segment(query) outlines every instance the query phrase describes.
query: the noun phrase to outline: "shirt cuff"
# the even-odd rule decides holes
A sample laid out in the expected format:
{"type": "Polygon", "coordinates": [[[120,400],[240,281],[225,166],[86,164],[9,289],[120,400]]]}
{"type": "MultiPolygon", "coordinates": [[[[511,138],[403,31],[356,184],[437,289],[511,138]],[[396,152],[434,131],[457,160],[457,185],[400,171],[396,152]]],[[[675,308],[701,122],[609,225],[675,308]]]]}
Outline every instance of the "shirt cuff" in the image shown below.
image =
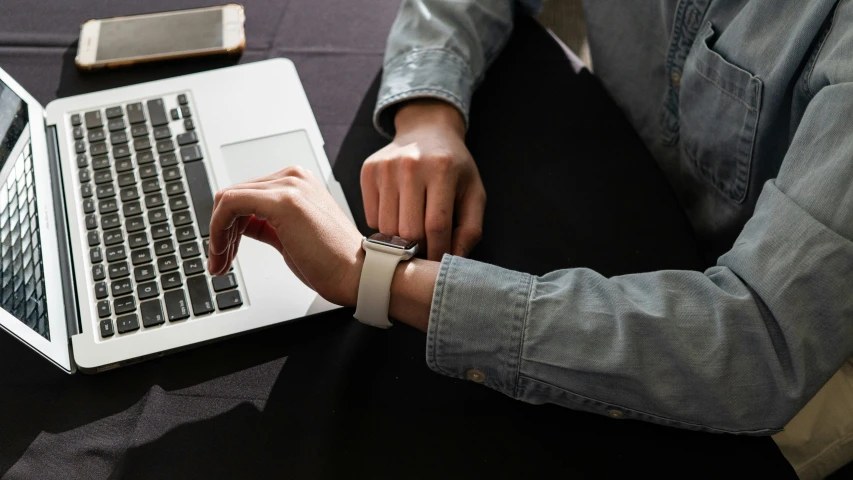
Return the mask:
{"type": "Polygon", "coordinates": [[[437,373],[458,378],[467,378],[516,398],[522,342],[533,279],[531,275],[457,257],[444,255],[436,283],[428,325],[426,358],[428,366],[437,373]]]}
{"type": "Polygon", "coordinates": [[[383,78],[374,114],[374,126],[383,136],[394,137],[394,115],[400,103],[417,98],[434,98],[448,102],[461,112],[467,128],[469,107],[475,80],[467,63],[454,53],[443,49],[433,48],[429,49],[418,49],[399,55],[386,63],[383,70],[383,78]]]}

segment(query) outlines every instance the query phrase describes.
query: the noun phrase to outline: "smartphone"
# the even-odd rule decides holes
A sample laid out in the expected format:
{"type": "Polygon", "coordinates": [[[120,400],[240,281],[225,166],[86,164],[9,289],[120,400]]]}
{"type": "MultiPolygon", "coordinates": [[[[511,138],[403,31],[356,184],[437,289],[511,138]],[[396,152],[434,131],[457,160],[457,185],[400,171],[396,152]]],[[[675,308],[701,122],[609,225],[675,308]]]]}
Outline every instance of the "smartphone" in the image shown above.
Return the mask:
{"type": "Polygon", "coordinates": [[[82,24],[77,54],[75,62],[79,69],[90,70],[100,68],[122,66],[151,61],[217,54],[242,52],[245,44],[244,22],[245,18],[243,6],[234,4],[221,6],[159,13],[89,20],[82,24]]]}

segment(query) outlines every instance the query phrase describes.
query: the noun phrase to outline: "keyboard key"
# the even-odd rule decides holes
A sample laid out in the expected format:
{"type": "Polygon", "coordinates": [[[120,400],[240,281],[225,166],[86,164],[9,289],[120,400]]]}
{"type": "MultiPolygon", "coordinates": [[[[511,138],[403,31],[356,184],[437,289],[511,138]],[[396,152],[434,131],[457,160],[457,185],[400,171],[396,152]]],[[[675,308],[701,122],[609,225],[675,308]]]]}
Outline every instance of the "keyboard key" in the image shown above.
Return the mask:
{"type": "Polygon", "coordinates": [[[187,260],[183,262],[183,268],[184,274],[188,276],[198,274],[204,271],[203,259],[198,258],[196,259],[187,260]]]}
{"type": "Polygon", "coordinates": [[[200,237],[209,237],[209,228],[213,207],[213,197],[205,166],[203,162],[196,162],[185,165],[185,169],[187,177],[187,182],[190,192],[194,209],[200,237]]]}
{"type": "Polygon", "coordinates": [[[199,255],[198,243],[193,241],[180,244],[179,249],[182,260],[183,259],[194,257],[199,255]]]}
{"type": "Polygon", "coordinates": [[[196,239],[196,235],[193,226],[187,226],[185,227],[181,227],[176,230],[176,237],[178,242],[183,242],[196,239]]]}
{"type": "Polygon", "coordinates": [[[99,329],[101,338],[108,338],[114,335],[113,325],[111,319],[106,319],[99,322],[99,329]]]}
{"type": "Polygon", "coordinates": [[[164,204],[164,200],[162,194],[156,193],[158,194],[150,194],[145,196],[145,206],[149,209],[153,209],[158,207],[162,207],[164,204]]]}
{"type": "Polygon", "coordinates": [[[203,158],[201,150],[198,144],[190,145],[191,146],[182,147],[180,151],[182,160],[185,163],[201,160],[203,158]]]}
{"type": "Polygon", "coordinates": [[[110,280],[114,280],[126,277],[128,277],[130,274],[129,268],[127,262],[122,262],[118,263],[109,265],[109,272],[110,280]]]}
{"type": "Polygon", "coordinates": [[[153,130],[153,135],[156,140],[160,140],[167,139],[171,138],[172,134],[169,126],[161,126],[163,127],[158,127],[153,130]]]}
{"type": "Polygon", "coordinates": [[[78,168],[84,168],[88,166],[88,158],[85,154],[81,154],[76,156],[77,164],[78,168]]]}
{"type": "Polygon", "coordinates": [[[169,121],[166,115],[165,108],[162,99],[147,100],[148,111],[150,118],[150,122],[154,127],[168,124],[169,121]]]}
{"type": "Polygon", "coordinates": [[[170,291],[165,293],[163,299],[165,304],[168,320],[171,322],[185,319],[189,317],[189,311],[183,289],[170,291]]]}
{"type": "Polygon", "coordinates": [[[179,109],[175,108],[170,111],[170,115],[172,120],[177,120],[182,119],[181,114],[179,109]]]}
{"type": "Polygon", "coordinates": [[[188,118],[184,120],[184,129],[188,131],[194,130],[194,124],[192,119],[188,118]]]}
{"type": "Polygon", "coordinates": [[[171,236],[171,227],[167,224],[161,224],[159,225],[155,225],[151,227],[152,238],[156,240],[169,237],[171,236]]]}
{"type": "Polygon", "coordinates": [[[102,262],[103,258],[103,256],[102,251],[100,247],[95,247],[90,249],[90,262],[93,263],[98,263],[102,262]]]}
{"type": "Polygon", "coordinates": [[[113,300],[113,307],[116,315],[124,314],[136,310],[136,303],[134,297],[128,296],[113,300]]]}
{"type": "Polygon", "coordinates": [[[147,150],[151,148],[151,143],[148,137],[142,137],[140,138],[136,138],[133,143],[134,147],[134,150],[138,152],[142,150],[147,150]]]}
{"type": "Polygon", "coordinates": [[[186,94],[179,94],[177,97],[178,103],[181,105],[186,105],[188,104],[188,100],[186,94]]]}
{"type": "Polygon", "coordinates": [[[169,199],[170,208],[173,212],[183,210],[188,208],[187,199],[183,194],[179,196],[173,197],[169,199]]]}
{"type": "Polygon", "coordinates": [[[238,287],[234,273],[230,273],[224,276],[216,276],[211,278],[211,283],[215,292],[219,292],[238,287]]]}
{"type": "Polygon", "coordinates": [[[140,231],[145,229],[146,225],[143,217],[139,217],[133,218],[127,219],[126,224],[126,231],[129,233],[140,231]]]}
{"type": "Polygon", "coordinates": [[[165,323],[165,318],[163,314],[161,304],[159,300],[152,300],[140,303],[140,313],[142,317],[142,321],[145,328],[151,328],[165,323]]]}
{"type": "Polygon", "coordinates": [[[202,243],[205,256],[205,257],[209,257],[209,239],[205,238],[202,243]]]}
{"type": "Polygon", "coordinates": [[[85,183],[90,181],[91,179],[91,175],[89,170],[87,169],[80,169],[78,173],[78,176],[80,183],[85,183]]]}
{"type": "Polygon", "coordinates": [[[123,111],[121,106],[117,106],[113,107],[110,107],[105,110],[106,118],[111,119],[124,116],[123,115],[123,111]]]}
{"type": "Polygon", "coordinates": [[[117,297],[131,293],[132,289],[132,283],[130,279],[123,279],[116,281],[112,282],[110,286],[113,297],[117,297]]]}
{"type": "Polygon", "coordinates": [[[91,143],[99,142],[105,140],[105,133],[103,129],[96,129],[94,130],[90,130],[87,135],[87,140],[91,143]]]}
{"type": "Polygon", "coordinates": [[[108,121],[107,129],[112,132],[122,131],[126,128],[126,124],[123,118],[119,118],[117,119],[113,119],[108,121]]]}
{"type": "Polygon", "coordinates": [[[175,212],[172,217],[173,224],[176,226],[180,226],[187,225],[192,223],[192,218],[189,212],[175,212]]]}
{"type": "Polygon", "coordinates": [[[181,171],[179,167],[173,167],[164,169],[162,173],[163,179],[167,182],[178,180],[182,178],[181,171]]]}
{"type": "Polygon", "coordinates": [[[179,134],[176,139],[179,146],[183,146],[193,144],[198,142],[198,138],[196,132],[191,131],[181,134],[179,134]]]}
{"type": "Polygon", "coordinates": [[[117,182],[119,187],[121,188],[134,185],[136,184],[136,178],[134,172],[128,172],[117,175],[117,182]]]}
{"type": "Polygon", "coordinates": [[[110,246],[118,244],[123,242],[124,238],[123,232],[119,229],[116,229],[104,232],[103,236],[105,245],[110,246]]]}
{"type": "MultiPolygon", "coordinates": [[[[131,260],[134,266],[136,266],[151,262],[152,256],[149,248],[139,248],[131,252],[131,260]]],[[[136,281],[141,281],[138,277],[136,281]]]]}
{"type": "Polygon", "coordinates": [[[102,116],[100,111],[93,111],[84,113],[86,127],[91,130],[92,129],[102,127],[103,123],[102,116]]]}
{"type": "Polygon", "coordinates": [[[97,228],[97,216],[93,214],[92,214],[85,216],[85,223],[87,230],[91,230],[97,228]]]}
{"type": "Polygon", "coordinates": [[[131,135],[134,137],[139,137],[146,136],[147,138],[148,132],[148,128],[146,124],[140,124],[138,125],[133,125],[131,128],[131,135]]]}
{"type": "Polygon", "coordinates": [[[97,281],[99,280],[103,280],[105,277],[105,270],[103,265],[101,264],[97,264],[99,265],[94,265],[92,268],[92,273],[93,279],[97,281]]]}
{"type": "Polygon", "coordinates": [[[99,213],[103,215],[112,213],[118,211],[118,205],[116,199],[106,199],[108,200],[103,200],[99,202],[99,213]]]}
{"type": "Polygon", "coordinates": [[[116,319],[117,330],[119,334],[128,333],[139,329],[138,315],[134,314],[122,316],[116,319]]]}
{"type": "Polygon", "coordinates": [[[159,295],[159,289],[156,282],[146,282],[148,283],[139,284],[137,287],[137,295],[141,301],[150,298],[155,297],[159,295]]]}
{"type": "Polygon", "coordinates": [[[134,165],[132,159],[128,157],[129,158],[120,159],[116,161],[115,165],[115,169],[117,173],[121,173],[130,171],[134,169],[134,165]]]}
{"type": "Polygon", "coordinates": [[[197,316],[212,312],[214,309],[208,286],[206,277],[203,275],[187,278],[187,286],[192,306],[193,314],[197,316]]]}
{"type": "Polygon", "coordinates": [[[175,251],[173,243],[171,239],[166,239],[154,243],[154,249],[155,255],[159,257],[165,255],[171,254],[175,251]]]}
{"type": "Polygon", "coordinates": [[[141,166],[142,165],[152,164],[155,160],[153,152],[149,151],[142,152],[138,152],[136,156],[137,164],[141,166]]]}
{"type": "MultiPolygon", "coordinates": [[[[89,151],[92,156],[103,155],[108,152],[108,146],[104,142],[100,142],[91,145],[89,151]]],[[[77,153],[82,153],[81,151],[77,153]]]]}
{"type": "Polygon", "coordinates": [[[88,198],[92,196],[92,187],[90,184],[86,184],[81,186],[81,196],[84,198],[88,198]]]}
{"type": "Polygon", "coordinates": [[[84,141],[82,140],[78,140],[76,141],[75,142],[75,152],[78,154],[82,154],[86,152],[86,146],[84,141]]]}
{"type": "Polygon", "coordinates": [[[101,221],[101,229],[106,230],[116,228],[120,225],[120,218],[118,214],[111,214],[109,215],[102,216],[101,221]]]}
{"type": "Polygon", "coordinates": [[[128,245],[131,249],[135,249],[140,247],[147,246],[149,243],[147,233],[143,231],[134,233],[128,236],[128,245]]]}
{"type": "Polygon", "coordinates": [[[72,135],[75,140],[79,140],[83,139],[84,135],[84,131],[83,128],[78,126],[79,127],[74,127],[72,130],[72,135]]]}
{"type": "Polygon", "coordinates": [[[120,197],[122,202],[128,202],[136,200],[140,198],[138,190],[136,187],[129,187],[121,189],[120,193],[120,197]]]}
{"type": "Polygon", "coordinates": [[[160,283],[163,289],[166,290],[179,287],[183,285],[182,280],[181,273],[177,272],[170,273],[164,274],[160,276],[160,283]]]}
{"type": "Polygon", "coordinates": [[[142,207],[139,201],[127,203],[123,204],[123,213],[126,218],[129,217],[140,215],[142,214],[142,207]]]}
{"type": "Polygon", "coordinates": [[[85,199],[83,202],[83,207],[84,213],[89,214],[94,213],[95,209],[94,200],[90,198],[89,199],[85,199]]]}
{"type": "Polygon", "coordinates": [[[128,145],[121,145],[113,148],[112,152],[113,158],[118,159],[128,157],[132,154],[128,145]]]}
{"type": "Polygon", "coordinates": [[[106,155],[103,155],[92,158],[92,166],[94,170],[101,170],[110,167],[110,158],[106,155]]]}
{"type": "Polygon", "coordinates": [[[143,181],[142,184],[143,193],[146,194],[157,192],[161,189],[159,178],[154,178],[143,181]]]}
{"type": "Polygon", "coordinates": [[[164,273],[179,269],[178,268],[178,263],[177,259],[174,255],[170,255],[158,259],[158,270],[160,273],[164,273]]]}
{"type": "Polygon", "coordinates": [[[171,139],[164,139],[166,140],[161,140],[156,143],[156,149],[159,154],[163,154],[171,152],[175,150],[175,145],[171,139]]]}
{"type": "Polygon", "coordinates": [[[160,209],[152,210],[148,212],[148,217],[149,223],[153,224],[161,222],[167,221],[168,219],[165,209],[161,208],[160,209]]]}
{"type": "Polygon", "coordinates": [[[94,285],[96,299],[103,299],[108,297],[107,287],[105,282],[99,282],[94,285]]]}
{"type": "Polygon", "coordinates": [[[96,189],[96,195],[98,199],[103,199],[113,197],[115,196],[115,189],[114,184],[111,183],[99,185],[96,189]]]}
{"type": "Polygon", "coordinates": [[[216,300],[219,310],[224,310],[241,306],[243,302],[242,301],[241,296],[239,290],[234,290],[232,291],[226,292],[216,295],[216,300]]]}
{"type": "Polygon", "coordinates": [[[111,170],[104,170],[95,172],[94,177],[95,183],[98,185],[106,183],[111,182],[113,178],[111,170]]]}
{"type": "Polygon", "coordinates": [[[128,138],[126,133],[122,131],[117,132],[113,132],[110,136],[110,142],[112,146],[121,145],[128,143],[128,138]]]}
{"type": "Polygon", "coordinates": [[[144,282],[155,278],[155,273],[153,265],[146,265],[135,268],[134,273],[134,277],[137,282],[144,282]]]}
{"type": "Polygon", "coordinates": [[[112,262],[124,260],[127,256],[125,246],[123,245],[116,246],[110,247],[106,249],[106,257],[108,262],[112,262]]]}
{"type": "Polygon", "coordinates": [[[180,106],[181,117],[182,117],[186,118],[191,117],[191,112],[189,107],[187,106],[182,106],[181,108],[180,106]]]}
{"type": "Polygon", "coordinates": [[[176,155],[173,153],[166,153],[168,154],[163,154],[159,156],[159,161],[161,168],[164,168],[177,165],[178,161],[176,155]]]}
{"type": "Polygon", "coordinates": [[[108,317],[111,315],[111,310],[109,300],[103,300],[97,303],[98,316],[101,318],[108,317]]]}
{"type": "Polygon", "coordinates": [[[146,121],[146,119],[143,107],[141,103],[133,103],[126,106],[129,123],[133,124],[142,123],[146,121]]]}
{"type": "Polygon", "coordinates": [[[172,196],[180,194],[185,193],[183,182],[171,182],[167,185],[166,192],[168,196],[172,196]]]}
{"type": "Polygon", "coordinates": [[[140,166],[139,170],[141,179],[156,177],[158,173],[157,169],[155,165],[148,165],[144,166],[140,166]]]}
{"type": "Polygon", "coordinates": [[[74,114],[72,115],[71,116],[71,122],[72,126],[78,126],[82,123],[80,114],[74,114]]]}

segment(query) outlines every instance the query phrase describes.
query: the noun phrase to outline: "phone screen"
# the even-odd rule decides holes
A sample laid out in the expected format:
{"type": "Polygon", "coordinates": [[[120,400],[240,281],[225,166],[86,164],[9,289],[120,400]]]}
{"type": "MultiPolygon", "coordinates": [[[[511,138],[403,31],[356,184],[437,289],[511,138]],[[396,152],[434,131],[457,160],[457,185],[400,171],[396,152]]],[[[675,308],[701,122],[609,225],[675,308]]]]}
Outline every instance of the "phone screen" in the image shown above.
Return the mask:
{"type": "Polygon", "coordinates": [[[223,9],[212,9],[103,20],[101,21],[96,58],[97,62],[139,57],[154,56],[219,48],[223,47],[223,9]]]}

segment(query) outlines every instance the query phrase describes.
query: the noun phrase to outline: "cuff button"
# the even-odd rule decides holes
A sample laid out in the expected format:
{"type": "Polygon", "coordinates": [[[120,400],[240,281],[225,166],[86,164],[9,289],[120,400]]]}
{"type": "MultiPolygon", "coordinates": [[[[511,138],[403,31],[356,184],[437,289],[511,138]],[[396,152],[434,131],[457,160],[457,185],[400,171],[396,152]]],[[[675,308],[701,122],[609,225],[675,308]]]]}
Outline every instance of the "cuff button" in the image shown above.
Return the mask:
{"type": "Polygon", "coordinates": [[[466,372],[467,378],[471,381],[478,383],[483,383],[485,379],[485,375],[482,371],[475,369],[471,369],[466,372]]]}
{"type": "Polygon", "coordinates": [[[620,419],[624,417],[624,413],[620,410],[616,409],[611,409],[607,411],[608,416],[615,419],[620,419]]]}

